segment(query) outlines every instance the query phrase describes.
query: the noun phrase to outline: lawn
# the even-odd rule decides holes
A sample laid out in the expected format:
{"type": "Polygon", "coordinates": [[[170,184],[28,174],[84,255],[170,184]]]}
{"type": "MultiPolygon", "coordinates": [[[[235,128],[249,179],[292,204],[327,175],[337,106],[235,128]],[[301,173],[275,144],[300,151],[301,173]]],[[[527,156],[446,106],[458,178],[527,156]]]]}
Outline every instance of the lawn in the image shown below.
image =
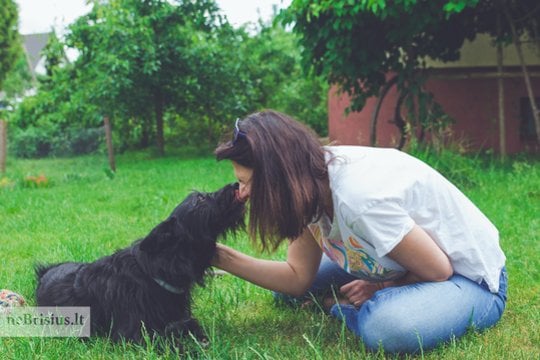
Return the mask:
{"type": "MultiPolygon", "coordinates": [[[[114,251],[145,235],[158,223],[193,189],[211,191],[235,180],[229,163],[218,163],[211,157],[197,157],[185,153],[159,159],[140,151],[117,157],[117,174],[106,171],[106,158],[99,155],[64,159],[21,160],[9,159],[5,178],[0,180],[0,286],[23,294],[31,305],[35,305],[34,292],[36,282],[32,266],[37,262],[90,261],[114,251]]],[[[462,339],[443,345],[431,352],[404,358],[452,359],[540,359],[540,162],[529,159],[515,159],[502,165],[496,161],[467,158],[447,153],[438,156],[419,152],[420,157],[431,163],[458,185],[486,214],[500,230],[502,246],[506,253],[509,276],[509,299],[506,311],[499,325],[480,334],[471,332],[462,339]]],[[[340,323],[318,312],[276,306],[269,292],[229,275],[208,279],[206,286],[195,291],[194,313],[209,334],[211,345],[203,350],[194,343],[185,358],[225,359],[380,359],[393,357],[380,353],[367,353],[359,340],[351,335],[340,323]]],[[[173,358],[174,354],[160,354],[154,345],[113,344],[107,340],[93,338],[84,342],[74,338],[0,338],[1,359],[142,359],[173,358]]],[[[243,233],[234,238],[225,239],[225,243],[251,254],[258,254],[243,233]]],[[[269,258],[284,258],[284,248],[275,253],[260,255],[269,258]]]]}

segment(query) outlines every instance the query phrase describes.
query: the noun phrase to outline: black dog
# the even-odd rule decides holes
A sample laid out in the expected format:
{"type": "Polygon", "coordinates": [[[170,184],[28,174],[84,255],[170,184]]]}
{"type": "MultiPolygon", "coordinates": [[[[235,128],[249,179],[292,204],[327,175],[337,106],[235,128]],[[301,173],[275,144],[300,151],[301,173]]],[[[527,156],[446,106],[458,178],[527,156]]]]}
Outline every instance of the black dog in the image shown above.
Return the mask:
{"type": "Polygon", "coordinates": [[[37,265],[36,270],[38,281],[36,294],[38,306],[89,306],[91,310],[91,335],[111,336],[115,341],[122,338],[140,343],[143,338],[142,324],[152,338],[157,335],[179,339],[191,332],[200,342],[205,343],[207,339],[198,323],[191,315],[191,289],[195,283],[203,284],[203,277],[215,254],[217,238],[243,226],[244,204],[236,199],[237,184],[231,184],[213,193],[193,192],[178,206],[166,220],[155,227],[146,237],[135,242],[129,247],[91,263],[68,262],[49,266],[37,265]]]}

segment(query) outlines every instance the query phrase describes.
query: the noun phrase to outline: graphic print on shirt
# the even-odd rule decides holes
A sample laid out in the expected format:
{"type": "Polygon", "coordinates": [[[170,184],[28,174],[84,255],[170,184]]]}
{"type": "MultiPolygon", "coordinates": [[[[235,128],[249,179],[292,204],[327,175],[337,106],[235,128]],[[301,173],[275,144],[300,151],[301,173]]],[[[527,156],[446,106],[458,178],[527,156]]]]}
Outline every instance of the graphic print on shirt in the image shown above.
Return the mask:
{"type": "Polygon", "coordinates": [[[376,280],[394,279],[400,277],[405,273],[397,269],[393,269],[385,267],[373,257],[363,245],[352,236],[349,236],[345,243],[340,239],[332,239],[328,238],[323,235],[319,226],[315,224],[311,224],[309,228],[314,237],[323,251],[331,260],[335,262],[346,271],[353,275],[363,279],[376,280]]]}
{"type": "Polygon", "coordinates": [[[342,241],[333,241],[328,239],[324,237],[319,226],[315,224],[310,224],[308,227],[317,242],[323,251],[332,261],[336,263],[342,268],[349,273],[349,267],[347,253],[342,241]]]}
{"type": "Polygon", "coordinates": [[[349,251],[350,257],[350,265],[351,269],[348,271],[352,274],[359,277],[368,277],[372,279],[384,279],[395,278],[401,276],[402,272],[387,268],[375,260],[359,242],[350,235],[348,238],[347,248],[352,249],[349,251]]]}

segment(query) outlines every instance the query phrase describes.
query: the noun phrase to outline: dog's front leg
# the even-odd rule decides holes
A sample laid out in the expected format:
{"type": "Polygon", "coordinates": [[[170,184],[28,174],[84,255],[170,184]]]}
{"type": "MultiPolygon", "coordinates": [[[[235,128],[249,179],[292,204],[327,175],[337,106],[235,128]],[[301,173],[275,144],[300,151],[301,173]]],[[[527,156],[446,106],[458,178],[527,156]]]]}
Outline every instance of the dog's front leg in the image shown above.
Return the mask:
{"type": "Polygon", "coordinates": [[[209,344],[209,340],[204,331],[196,319],[191,317],[185,323],[185,333],[191,333],[203,347],[207,347],[209,344]]]}
{"type": "Polygon", "coordinates": [[[171,337],[177,339],[185,338],[190,334],[198,341],[201,346],[205,347],[209,345],[209,341],[204,331],[197,321],[196,319],[190,317],[186,320],[182,321],[178,321],[172,322],[168,324],[165,330],[165,335],[169,338],[171,337]]]}

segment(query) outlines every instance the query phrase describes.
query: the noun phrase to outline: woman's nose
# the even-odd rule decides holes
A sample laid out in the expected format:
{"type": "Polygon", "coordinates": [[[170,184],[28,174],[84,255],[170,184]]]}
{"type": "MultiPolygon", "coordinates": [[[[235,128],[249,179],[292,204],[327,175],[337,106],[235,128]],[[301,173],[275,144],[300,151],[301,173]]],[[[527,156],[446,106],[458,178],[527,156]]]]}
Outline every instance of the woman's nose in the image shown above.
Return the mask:
{"type": "Polygon", "coordinates": [[[239,200],[244,201],[245,201],[249,198],[250,192],[249,186],[247,186],[244,184],[239,184],[238,195],[239,200]]]}

